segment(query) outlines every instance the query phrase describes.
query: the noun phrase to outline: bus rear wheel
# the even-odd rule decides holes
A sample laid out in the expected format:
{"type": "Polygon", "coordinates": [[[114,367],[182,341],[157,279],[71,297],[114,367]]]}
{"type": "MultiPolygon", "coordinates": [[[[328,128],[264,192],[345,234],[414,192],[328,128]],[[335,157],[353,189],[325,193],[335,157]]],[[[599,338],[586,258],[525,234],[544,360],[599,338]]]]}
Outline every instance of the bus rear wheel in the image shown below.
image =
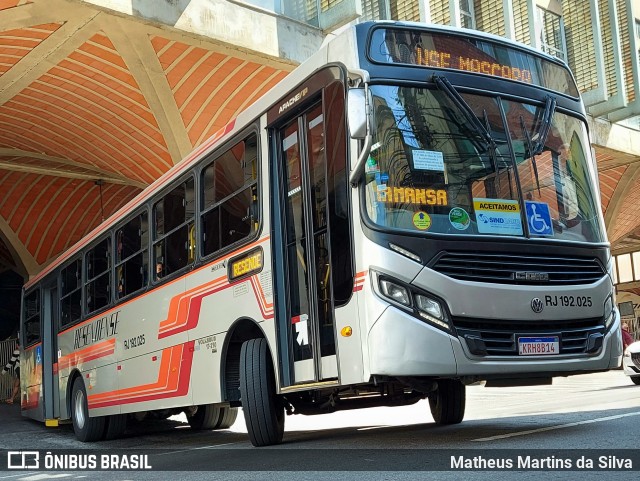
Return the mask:
{"type": "Polygon", "coordinates": [[[222,407],[220,410],[220,414],[218,420],[214,429],[227,429],[231,427],[235,423],[237,416],[238,412],[237,408],[226,407],[222,407]]]}
{"type": "Polygon", "coordinates": [[[284,406],[279,403],[276,395],[275,376],[273,367],[265,338],[250,339],[242,344],[240,362],[240,381],[241,401],[246,424],[251,443],[255,446],[264,446],[278,444],[282,441],[284,430],[284,406]]]}
{"type": "Polygon", "coordinates": [[[459,424],[463,419],[465,410],[466,398],[465,386],[459,380],[451,379],[438,380],[438,389],[429,395],[429,403],[431,412],[436,423],[440,425],[459,424]]]}
{"type": "Polygon", "coordinates": [[[198,406],[196,412],[192,415],[187,417],[188,422],[193,430],[209,430],[216,429],[218,423],[221,415],[219,406],[212,404],[198,406]]]}
{"type": "Polygon", "coordinates": [[[91,442],[100,440],[105,432],[105,421],[104,417],[89,417],[86,391],[82,377],[77,377],[74,381],[72,388],[71,401],[71,409],[72,421],[75,435],[77,439],[83,442],[91,442]]]}
{"type": "Polygon", "coordinates": [[[123,434],[126,429],[127,419],[127,414],[120,414],[118,415],[113,415],[107,416],[105,420],[104,440],[111,440],[119,438],[123,434]]]}

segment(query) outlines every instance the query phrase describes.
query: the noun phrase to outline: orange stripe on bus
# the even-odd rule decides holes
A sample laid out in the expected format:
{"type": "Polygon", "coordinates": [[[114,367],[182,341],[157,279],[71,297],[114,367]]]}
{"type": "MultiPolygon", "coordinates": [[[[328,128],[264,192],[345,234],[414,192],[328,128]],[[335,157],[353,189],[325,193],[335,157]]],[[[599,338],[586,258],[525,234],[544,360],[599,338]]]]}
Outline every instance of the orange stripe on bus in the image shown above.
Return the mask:
{"type": "Polygon", "coordinates": [[[80,350],[61,357],[58,359],[59,369],[66,369],[72,366],[112,354],[115,352],[115,338],[107,340],[80,350]]]}
{"type": "Polygon", "coordinates": [[[176,386],[179,375],[181,361],[184,345],[180,344],[163,350],[157,379],[155,382],[140,386],[136,386],[88,396],[89,404],[112,399],[123,398],[130,398],[139,395],[149,394],[158,391],[163,391],[170,390],[176,386]]]}
{"type": "Polygon", "coordinates": [[[160,333],[187,324],[189,306],[192,298],[197,295],[206,291],[211,288],[225,284],[227,280],[226,276],[215,279],[208,283],[181,294],[171,299],[168,313],[166,319],[160,322],[160,333]]]}
{"type": "Polygon", "coordinates": [[[88,396],[89,408],[92,409],[116,405],[161,399],[187,395],[189,388],[192,364],[193,360],[193,350],[194,340],[187,343],[163,350],[161,368],[158,375],[158,379],[155,383],[88,396]]]}

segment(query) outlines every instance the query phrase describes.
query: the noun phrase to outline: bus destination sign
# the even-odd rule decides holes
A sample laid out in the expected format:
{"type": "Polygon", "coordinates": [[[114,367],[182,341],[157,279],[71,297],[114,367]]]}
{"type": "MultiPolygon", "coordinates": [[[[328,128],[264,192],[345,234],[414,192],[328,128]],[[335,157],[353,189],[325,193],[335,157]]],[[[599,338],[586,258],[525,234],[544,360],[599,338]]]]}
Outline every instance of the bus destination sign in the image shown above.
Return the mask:
{"type": "Polygon", "coordinates": [[[475,57],[459,55],[453,55],[449,52],[445,52],[436,50],[431,50],[416,46],[414,58],[417,65],[432,67],[461,70],[495,76],[528,83],[532,83],[532,72],[528,69],[511,66],[475,57]]]}
{"type": "Polygon", "coordinates": [[[500,78],[543,87],[578,98],[579,93],[570,71],[559,63],[532,52],[468,33],[463,36],[443,31],[428,31],[420,29],[380,27],[374,30],[370,38],[368,53],[371,60],[380,64],[398,64],[423,67],[454,70],[500,78]]]}

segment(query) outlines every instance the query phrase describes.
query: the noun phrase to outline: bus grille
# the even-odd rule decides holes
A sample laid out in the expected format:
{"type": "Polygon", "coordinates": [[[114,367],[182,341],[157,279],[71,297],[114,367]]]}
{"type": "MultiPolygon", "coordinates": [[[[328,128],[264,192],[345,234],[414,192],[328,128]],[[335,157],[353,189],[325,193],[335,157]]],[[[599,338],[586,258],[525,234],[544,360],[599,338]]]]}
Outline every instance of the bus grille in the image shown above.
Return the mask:
{"type": "Polygon", "coordinates": [[[590,284],[602,278],[605,274],[604,270],[596,258],[584,258],[572,256],[547,256],[531,254],[524,255],[516,254],[445,252],[436,258],[430,267],[434,270],[449,277],[460,280],[504,284],[535,285],[549,285],[590,284]]]}
{"type": "Polygon", "coordinates": [[[518,356],[518,337],[558,337],[560,350],[559,354],[566,355],[575,354],[594,353],[600,351],[604,338],[605,328],[602,318],[543,322],[539,321],[501,321],[465,318],[454,318],[453,322],[459,337],[465,341],[470,352],[475,355],[482,356],[518,356]]]}
{"type": "Polygon", "coordinates": [[[640,369],[640,352],[636,353],[631,353],[631,359],[633,363],[636,367],[640,369]]]}

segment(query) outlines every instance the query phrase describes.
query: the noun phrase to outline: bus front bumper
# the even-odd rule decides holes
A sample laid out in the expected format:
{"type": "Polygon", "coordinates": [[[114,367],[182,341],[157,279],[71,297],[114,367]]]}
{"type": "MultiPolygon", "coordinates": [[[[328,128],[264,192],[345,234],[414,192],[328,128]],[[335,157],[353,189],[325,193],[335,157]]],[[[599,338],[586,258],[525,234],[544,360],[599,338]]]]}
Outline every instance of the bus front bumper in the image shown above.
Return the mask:
{"type": "Polygon", "coordinates": [[[370,329],[368,335],[369,371],[370,375],[393,376],[420,376],[451,377],[474,376],[480,379],[489,379],[493,377],[504,377],[510,374],[546,374],[563,376],[610,369],[620,366],[622,358],[622,348],[620,336],[620,321],[617,315],[604,337],[602,348],[594,354],[587,354],[528,356],[471,356],[460,339],[428,324],[394,307],[387,307],[370,329]]]}

